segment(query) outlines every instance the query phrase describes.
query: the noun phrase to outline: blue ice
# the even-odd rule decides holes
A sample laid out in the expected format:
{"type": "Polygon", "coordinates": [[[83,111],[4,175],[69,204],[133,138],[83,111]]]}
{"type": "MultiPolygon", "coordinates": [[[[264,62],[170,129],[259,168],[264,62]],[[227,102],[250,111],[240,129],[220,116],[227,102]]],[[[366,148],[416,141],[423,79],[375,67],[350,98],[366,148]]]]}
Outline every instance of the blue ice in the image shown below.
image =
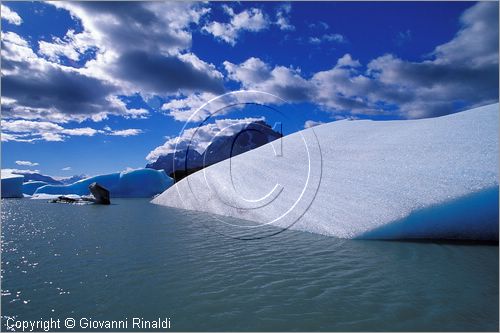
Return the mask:
{"type": "Polygon", "coordinates": [[[83,195],[90,195],[88,187],[91,183],[96,182],[110,191],[110,197],[151,197],[162,192],[171,186],[174,182],[163,170],[143,169],[139,169],[125,172],[100,175],[84,179],[69,185],[48,185],[38,188],[34,194],[55,194],[66,195],[70,194],[83,195]]]}
{"type": "Polygon", "coordinates": [[[22,184],[22,193],[29,195],[33,195],[33,194],[38,188],[43,186],[48,185],[48,183],[43,181],[29,181],[31,182],[26,182],[22,184]]]}
{"type": "Polygon", "coordinates": [[[1,198],[19,198],[23,197],[22,188],[24,176],[2,172],[1,179],[1,198]]]}

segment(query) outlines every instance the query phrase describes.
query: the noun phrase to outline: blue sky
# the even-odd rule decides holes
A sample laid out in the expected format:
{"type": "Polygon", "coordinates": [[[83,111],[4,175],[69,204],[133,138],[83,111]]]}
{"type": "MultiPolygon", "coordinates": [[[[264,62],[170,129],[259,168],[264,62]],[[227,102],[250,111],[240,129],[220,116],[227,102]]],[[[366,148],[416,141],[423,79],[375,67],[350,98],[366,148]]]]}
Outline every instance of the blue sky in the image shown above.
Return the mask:
{"type": "Polygon", "coordinates": [[[256,106],[231,108],[213,115],[200,127],[197,148],[202,150],[213,136],[238,119],[249,121],[263,117],[271,124],[282,122],[284,135],[318,123],[340,120],[346,117],[377,120],[422,118],[438,116],[498,101],[498,3],[454,2],[267,2],[216,3],[146,2],[80,3],[2,2],[2,168],[28,169],[55,176],[68,176],[81,173],[92,175],[140,167],[161,155],[172,151],[177,137],[181,143],[188,139],[182,128],[195,128],[213,110],[225,104],[249,102],[269,104],[279,112],[256,106]],[[213,102],[197,117],[189,118],[202,104],[222,94],[241,89],[256,90],[275,95],[283,99],[268,98],[263,95],[228,95],[213,102]]]}

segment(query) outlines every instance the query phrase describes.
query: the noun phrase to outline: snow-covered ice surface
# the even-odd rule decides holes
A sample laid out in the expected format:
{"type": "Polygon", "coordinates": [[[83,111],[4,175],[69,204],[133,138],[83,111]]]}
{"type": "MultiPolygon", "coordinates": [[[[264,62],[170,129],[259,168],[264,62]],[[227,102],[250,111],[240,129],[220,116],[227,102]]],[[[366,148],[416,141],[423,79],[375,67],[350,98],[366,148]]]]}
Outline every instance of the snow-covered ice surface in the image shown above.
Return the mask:
{"type": "MultiPolygon", "coordinates": [[[[251,151],[221,162],[189,176],[151,201],[157,204],[212,213],[265,224],[345,238],[378,238],[498,239],[498,122],[499,104],[495,104],[437,118],[399,121],[341,121],[325,124],[290,135],[251,151]]],[[[225,219],[221,218],[222,225],[233,229],[225,219]]],[[[246,228],[257,230],[257,226],[253,225],[246,228]]]]}
{"type": "Polygon", "coordinates": [[[135,170],[96,176],[81,180],[69,185],[48,185],[40,187],[35,191],[35,195],[43,194],[66,195],[71,194],[80,195],[89,195],[90,193],[88,186],[92,183],[96,182],[110,191],[111,198],[116,197],[151,197],[164,191],[173,184],[173,179],[167,176],[164,171],[160,171],[151,169],[139,169],[135,170]]]}
{"type": "Polygon", "coordinates": [[[31,181],[23,183],[22,188],[22,190],[23,194],[32,195],[39,187],[43,186],[48,185],[48,183],[43,181],[31,181]]]}
{"type": "Polygon", "coordinates": [[[22,188],[23,184],[24,176],[15,174],[9,172],[1,171],[1,198],[22,198],[23,196],[22,188]]]}

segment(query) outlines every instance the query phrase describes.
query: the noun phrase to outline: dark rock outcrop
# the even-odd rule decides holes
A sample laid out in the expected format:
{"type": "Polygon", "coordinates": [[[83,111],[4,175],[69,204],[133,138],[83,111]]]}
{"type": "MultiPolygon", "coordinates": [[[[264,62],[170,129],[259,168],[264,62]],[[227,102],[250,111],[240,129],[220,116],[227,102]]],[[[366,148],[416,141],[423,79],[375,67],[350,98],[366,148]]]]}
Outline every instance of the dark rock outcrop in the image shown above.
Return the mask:
{"type": "Polygon", "coordinates": [[[110,204],[110,195],[109,191],[97,183],[95,182],[89,185],[89,189],[91,193],[94,197],[94,203],[108,205],[110,204]]]}

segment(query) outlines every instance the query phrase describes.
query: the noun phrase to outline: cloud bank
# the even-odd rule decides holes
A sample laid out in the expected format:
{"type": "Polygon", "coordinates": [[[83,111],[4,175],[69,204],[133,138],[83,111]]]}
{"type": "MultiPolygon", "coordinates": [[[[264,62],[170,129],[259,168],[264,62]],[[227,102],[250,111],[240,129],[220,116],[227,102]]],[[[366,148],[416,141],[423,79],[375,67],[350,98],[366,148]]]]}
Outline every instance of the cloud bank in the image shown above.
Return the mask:
{"type": "MultiPolygon", "coordinates": [[[[188,94],[199,91],[217,94],[224,91],[223,76],[213,65],[202,60],[189,51],[191,44],[191,25],[196,25],[202,16],[210,11],[206,4],[174,2],[47,2],[57,7],[68,11],[75,20],[81,22],[84,31],[68,30],[64,37],[38,41],[38,51],[34,49],[26,39],[13,32],[7,31],[2,33],[2,119],[10,121],[24,120],[26,125],[36,122],[60,124],[87,120],[102,121],[111,115],[129,118],[141,118],[149,116],[148,109],[129,109],[117,96],[139,94],[145,98],[153,95],[188,94]]],[[[63,141],[66,137],[81,134],[69,130],[64,133],[59,130],[58,134],[41,134],[35,140],[63,141]]],[[[27,133],[27,128],[21,132],[3,134],[2,141],[31,141],[18,133],[27,133]]],[[[23,22],[19,16],[2,5],[2,17],[11,22],[23,22]]]]}
{"type": "Polygon", "coordinates": [[[493,2],[481,2],[465,11],[460,20],[461,28],[452,40],[435,48],[429,59],[418,62],[406,61],[390,54],[383,55],[370,61],[366,66],[366,70],[362,70],[360,62],[347,53],[341,57],[333,68],[315,73],[309,77],[304,77],[299,68],[271,65],[258,58],[250,58],[239,64],[224,62],[228,78],[240,84],[243,89],[255,89],[275,94],[291,102],[309,102],[319,105],[323,110],[335,113],[344,113],[372,115],[389,113],[388,109],[394,109],[400,117],[410,119],[444,115],[455,111],[455,104],[461,104],[465,108],[491,103],[498,101],[498,4],[493,2]]]}
{"type": "MultiPolygon", "coordinates": [[[[105,130],[77,124],[87,120],[98,122],[113,116],[128,118],[144,118],[150,116],[151,110],[127,107],[119,97],[137,95],[145,99],[160,95],[165,102],[158,110],[179,121],[201,121],[212,113],[206,109],[191,117],[200,106],[224,92],[228,86],[262,91],[279,96],[291,103],[309,103],[333,115],[390,115],[408,119],[438,116],[466,108],[498,101],[498,2],[478,2],[461,15],[459,30],[451,40],[438,46],[420,61],[409,61],[392,54],[383,54],[363,64],[349,53],[333,61],[330,68],[306,74],[297,65],[273,63],[270,58],[251,57],[236,60],[228,59],[215,65],[199,57],[193,50],[193,33],[198,32],[235,47],[247,33],[257,34],[276,29],[290,34],[297,30],[291,19],[293,4],[282,4],[270,7],[253,5],[244,7],[223,4],[223,20],[210,21],[213,9],[209,3],[167,2],[46,2],[69,13],[82,29],[69,29],[64,36],[35,41],[38,47],[33,47],[32,42],[12,31],[2,31],[2,141],[63,141],[73,136],[115,135],[124,137],[143,133],[140,129],[105,130]]],[[[318,22],[309,24],[315,34],[308,39],[312,44],[343,43],[350,37],[329,32],[328,23],[318,22]]],[[[26,24],[21,16],[2,4],[2,19],[10,24],[26,24]]],[[[233,96],[217,101],[210,106],[217,110],[226,104],[241,102],[233,96]]],[[[410,39],[411,35],[407,30],[399,38],[410,39]]],[[[218,116],[227,115],[227,110],[219,112],[218,116]]]]}

